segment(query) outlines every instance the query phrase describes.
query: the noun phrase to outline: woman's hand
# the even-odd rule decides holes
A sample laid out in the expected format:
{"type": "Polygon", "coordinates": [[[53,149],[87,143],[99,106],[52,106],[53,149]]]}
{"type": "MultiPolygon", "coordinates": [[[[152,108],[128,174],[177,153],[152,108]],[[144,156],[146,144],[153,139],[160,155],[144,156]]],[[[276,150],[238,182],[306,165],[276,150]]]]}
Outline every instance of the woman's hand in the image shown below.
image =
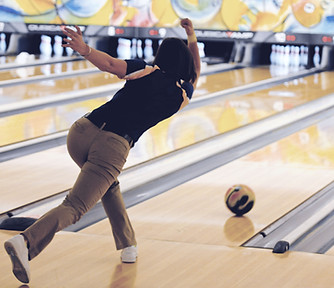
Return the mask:
{"type": "Polygon", "coordinates": [[[189,36],[194,34],[194,30],[193,25],[191,20],[187,18],[183,19],[182,19],[180,23],[181,25],[185,30],[187,35],[189,36]]]}
{"type": "Polygon", "coordinates": [[[68,38],[63,40],[67,43],[62,45],[62,47],[69,47],[76,51],[83,56],[95,66],[102,71],[111,73],[118,76],[119,78],[123,78],[126,75],[127,65],[126,61],[119,59],[115,58],[104,52],[95,49],[90,47],[84,42],[80,28],[77,26],[75,26],[76,31],[73,30],[67,27],[63,28],[62,29],[64,33],[68,38]]]}
{"type": "Polygon", "coordinates": [[[88,54],[90,50],[89,46],[84,42],[80,28],[76,25],[75,24],[76,31],[73,30],[67,27],[63,28],[62,27],[63,33],[69,38],[66,38],[62,39],[67,43],[62,45],[62,47],[69,47],[78,52],[79,54],[84,55],[88,54]]]}

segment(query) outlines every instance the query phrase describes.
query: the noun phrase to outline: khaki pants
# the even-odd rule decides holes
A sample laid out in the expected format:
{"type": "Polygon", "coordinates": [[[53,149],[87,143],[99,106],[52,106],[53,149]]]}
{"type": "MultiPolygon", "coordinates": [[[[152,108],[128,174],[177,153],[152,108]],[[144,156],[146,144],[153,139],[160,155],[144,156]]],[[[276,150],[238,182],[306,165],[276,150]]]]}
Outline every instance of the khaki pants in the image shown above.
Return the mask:
{"type": "Polygon", "coordinates": [[[126,161],[130,149],[129,144],[125,139],[111,132],[101,130],[85,118],[81,118],[73,124],[69,132],[67,140],[68,152],[81,169],[80,173],[73,187],[61,205],[51,210],[43,216],[31,226],[22,233],[29,242],[29,254],[30,260],[37,256],[51,241],[54,237],[55,233],[78,221],[81,217],[101,199],[103,206],[111,224],[114,237],[117,249],[122,249],[132,245],[136,245],[135,235],[127,214],[117,179],[126,161]]]}

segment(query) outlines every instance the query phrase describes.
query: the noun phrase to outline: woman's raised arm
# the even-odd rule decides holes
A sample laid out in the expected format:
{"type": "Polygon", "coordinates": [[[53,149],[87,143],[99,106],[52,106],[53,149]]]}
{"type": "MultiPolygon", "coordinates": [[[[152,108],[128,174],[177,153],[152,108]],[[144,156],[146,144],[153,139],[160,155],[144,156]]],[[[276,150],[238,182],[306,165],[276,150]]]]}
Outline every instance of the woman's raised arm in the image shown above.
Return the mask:
{"type": "Polygon", "coordinates": [[[81,29],[75,25],[76,31],[66,27],[62,29],[64,34],[68,37],[63,40],[67,43],[62,45],[64,47],[69,47],[76,51],[85,58],[102,71],[108,72],[122,78],[126,75],[127,64],[124,60],[118,59],[111,56],[104,52],[92,48],[85,43],[83,39],[81,29]]]}

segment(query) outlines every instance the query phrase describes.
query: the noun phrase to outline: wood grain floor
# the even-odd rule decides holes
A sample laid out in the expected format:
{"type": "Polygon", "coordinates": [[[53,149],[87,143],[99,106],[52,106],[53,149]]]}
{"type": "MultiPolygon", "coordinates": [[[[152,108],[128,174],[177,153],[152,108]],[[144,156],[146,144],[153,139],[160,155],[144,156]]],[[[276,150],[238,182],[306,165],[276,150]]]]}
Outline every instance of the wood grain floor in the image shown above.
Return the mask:
{"type": "MultiPolygon", "coordinates": [[[[292,252],[282,255],[275,255],[269,250],[264,250],[245,248],[154,240],[144,240],[140,242],[141,248],[137,264],[121,264],[119,257],[119,253],[114,251],[109,237],[102,236],[68,233],[62,233],[57,236],[44,253],[31,262],[32,278],[30,286],[20,286],[19,282],[12,276],[9,259],[1,249],[0,254],[0,276],[3,288],[17,287],[54,288],[64,287],[69,288],[93,287],[108,288],[113,287],[134,288],[149,288],[192,287],[196,288],[209,287],[260,288],[264,287],[279,288],[302,288],[306,287],[319,288],[331,288],[334,280],[333,268],[334,264],[334,257],[323,255],[310,255],[306,253],[292,252]]],[[[8,234],[0,232],[0,242],[8,238],[8,234]]]]}

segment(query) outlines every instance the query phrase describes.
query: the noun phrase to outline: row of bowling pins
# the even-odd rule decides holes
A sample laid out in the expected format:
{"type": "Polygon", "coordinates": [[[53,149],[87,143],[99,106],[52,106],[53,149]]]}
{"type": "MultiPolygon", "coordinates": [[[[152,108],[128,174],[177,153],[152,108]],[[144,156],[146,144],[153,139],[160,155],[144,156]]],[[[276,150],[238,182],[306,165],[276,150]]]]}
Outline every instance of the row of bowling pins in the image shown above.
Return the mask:
{"type": "MultiPolygon", "coordinates": [[[[52,46],[51,41],[51,37],[46,35],[41,35],[41,42],[39,47],[41,56],[42,57],[46,58],[51,57],[53,51],[54,55],[54,56],[59,57],[63,56],[63,54],[64,48],[60,45],[62,45],[62,37],[57,35],[54,38],[54,43],[52,46]]],[[[0,55],[5,54],[7,47],[6,38],[6,34],[1,32],[0,37],[0,55]]],[[[73,50],[70,48],[66,47],[66,52],[69,57],[73,54],[73,50]]]]}
{"type": "Polygon", "coordinates": [[[296,67],[303,66],[307,66],[308,62],[308,47],[302,45],[301,47],[297,46],[287,45],[286,46],[273,44],[271,47],[270,62],[270,64],[275,65],[289,67],[289,66],[296,67]]]}
{"type": "MultiPolygon", "coordinates": [[[[45,35],[41,35],[41,39],[40,46],[39,46],[41,58],[50,58],[53,52],[55,57],[63,57],[64,47],[62,47],[62,37],[58,35],[54,36],[54,42],[52,46],[51,40],[52,40],[50,36],[45,35]]],[[[67,56],[72,56],[73,52],[73,49],[66,47],[66,52],[67,56]]]]}
{"type": "MultiPolygon", "coordinates": [[[[119,38],[118,40],[117,53],[117,57],[121,59],[128,59],[143,58],[147,61],[152,61],[154,57],[153,42],[151,39],[145,39],[144,44],[145,44],[143,49],[143,42],[141,39],[137,39],[133,38],[132,40],[123,38],[119,38]]],[[[205,44],[201,42],[198,42],[199,53],[201,58],[205,58],[205,44]]],[[[159,45],[160,45],[163,40],[159,40],[159,45]]]]}
{"type": "Polygon", "coordinates": [[[119,59],[144,58],[148,60],[152,60],[153,56],[153,45],[152,47],[153,41],[150,39],[146,39],[145,42],[145,46],[143,50],[142,44],[142,40],[140,39],[132,39],[132,40],[124,38],[119,38],[118,41],[117,52],[117,56],[119,59]]]}
{"type": "MultiPolygon", "coordinates": [[[[309,47],[302,45],[301,47],[297,46],[293,46],[287,45],[286,46],[273,44],[271,48],[270,61],[271,64],[275,65],[288,67],[290,66],[295,67],[304,66],[304,67],[308,65],[308,61],[309,47]]],[[[315,46],[314,50],[313,59],[313,64],[315,67],[319,67],[321,63],[320,50],[320,46],[315,46]]]]}

